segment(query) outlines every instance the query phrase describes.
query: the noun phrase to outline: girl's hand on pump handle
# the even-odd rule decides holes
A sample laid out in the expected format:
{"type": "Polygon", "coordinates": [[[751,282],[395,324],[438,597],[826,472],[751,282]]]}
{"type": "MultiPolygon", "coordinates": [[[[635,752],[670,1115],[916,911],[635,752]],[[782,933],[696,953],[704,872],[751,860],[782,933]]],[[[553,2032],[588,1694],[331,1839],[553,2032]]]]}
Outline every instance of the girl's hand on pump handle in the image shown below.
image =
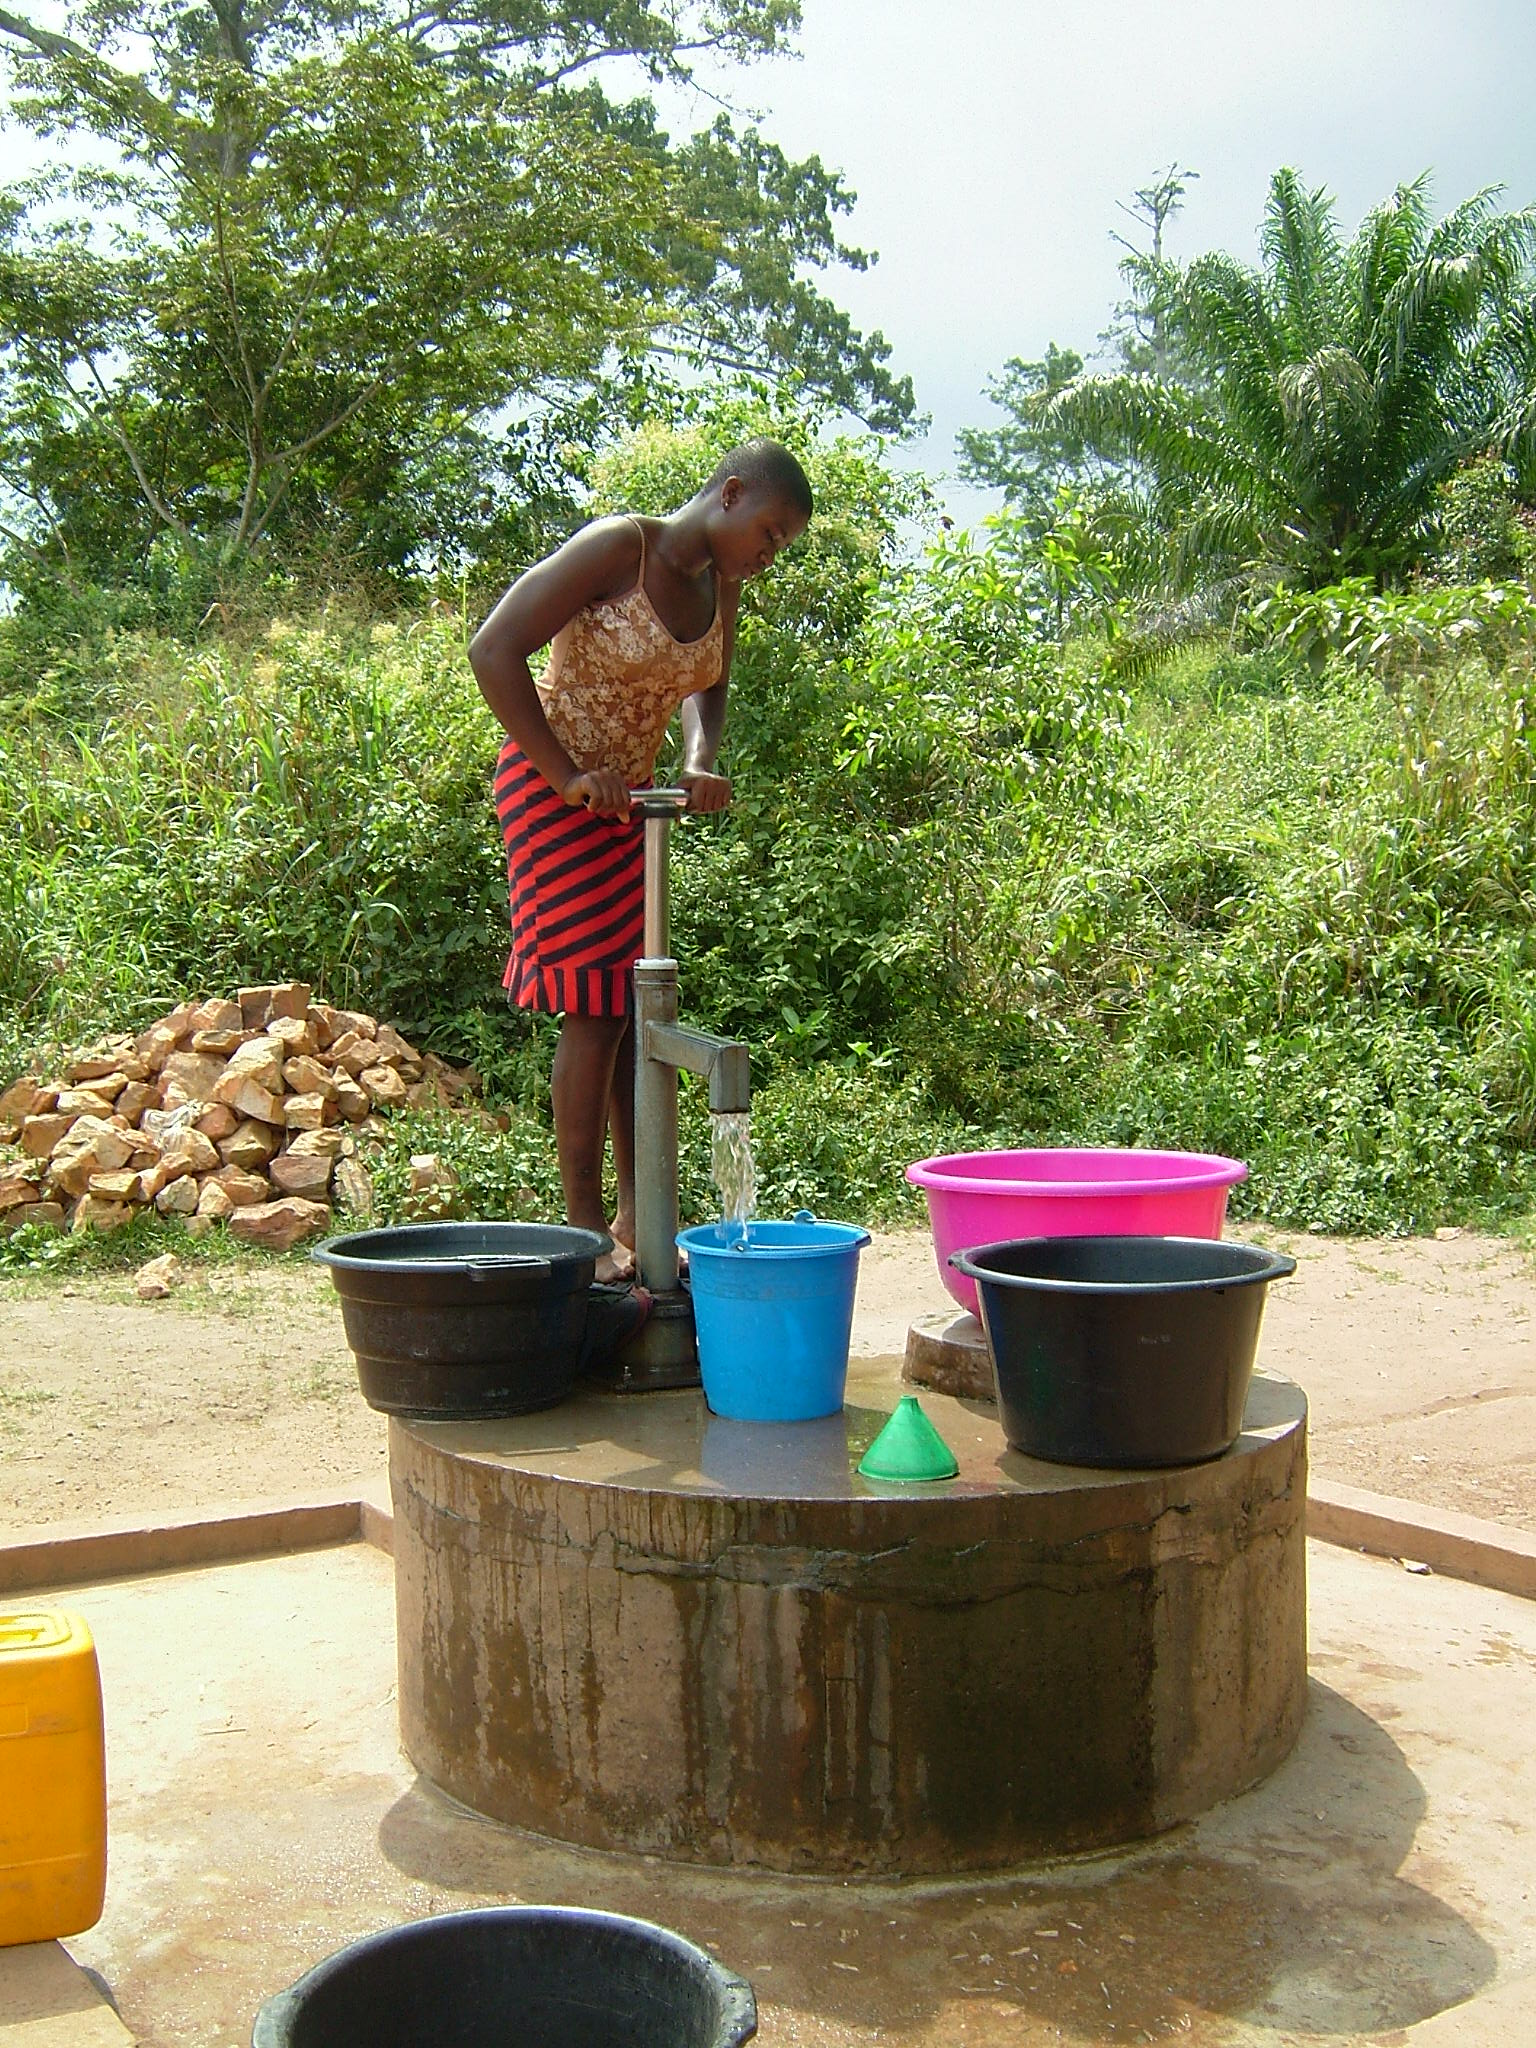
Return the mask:
{"type": "Polygon", "coordinates": [[[627,777],[615,771],[603,769],[577,770],[564,783],[560,793],[566,803],[583,806],[594,815],[628,820],[630,812],[630,791],[627,777]]]}
{"type": "Polygon", "coordinates": [[[685,769],[678,774],[678,785],[687,790],[689,799],[687,809],[692,813],[716,813],[728,808],[733,788],[728,778],[710,771],[685,769]]]}

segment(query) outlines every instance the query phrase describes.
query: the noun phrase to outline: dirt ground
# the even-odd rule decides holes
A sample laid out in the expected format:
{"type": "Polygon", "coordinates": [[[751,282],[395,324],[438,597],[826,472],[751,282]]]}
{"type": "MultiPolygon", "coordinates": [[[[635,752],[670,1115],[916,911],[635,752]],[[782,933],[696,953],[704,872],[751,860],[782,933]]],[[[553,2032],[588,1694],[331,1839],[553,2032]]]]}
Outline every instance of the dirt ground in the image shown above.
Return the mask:
{"type": "MultiPolygon", "coordinates": [[[[385,1467],[385,1424],[361,1402],[329,1277],[314,1267],[196,1267],[169,1300],[139,1302],[129,1276],[0,1282],[0,1514],[7,1529],[209,1509],[258,1498],[311,1496],[380,1477],[385,1467]]],[[[1323,1477],[1536,1530],[1536,1262],[1509,1241],[1468,1233],[1448,1239],[1340,1241],[1244,1230],[1295,1253],[1297,1276],[1271,1289],[1260,1365],[1298,1380],[1310,1397],[1312,1471],[1323,1477]]],[[[925,1231],[879,1235],[863,1259],[854,1344],[860,1356],[900,1354],[911,1318],[946,1305],[925,1231]]]]}

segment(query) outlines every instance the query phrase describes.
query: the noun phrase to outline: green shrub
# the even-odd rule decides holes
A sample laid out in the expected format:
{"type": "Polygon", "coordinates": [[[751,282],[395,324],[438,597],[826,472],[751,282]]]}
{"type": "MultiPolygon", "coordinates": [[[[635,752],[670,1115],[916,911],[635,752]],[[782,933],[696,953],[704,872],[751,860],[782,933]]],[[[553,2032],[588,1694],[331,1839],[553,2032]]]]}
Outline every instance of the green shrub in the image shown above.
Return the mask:
{"type": "Polygon", "coordinates": [[[1313,591],[1280,588],[1255,606],[1250,619],[1258,635],[1272,637],[1282,651],[1301,657],[1317,675],[1331,658],[1371,670],[1388,684],[1456,667],[1473,653],[1489,667],[1501,668],[1513,657],[1527,660],[1536,627],[1536,593],[1520,581],[1428,586],[1410,591],[1378,590],[1369,577],[1356,577],[1313,591]]]}
{"type": "MultiPolygon", "coordinates": [[[[901,1174],[906,1162],[961,1142],[962,1126],[926,1111],[918,1088],[894,1079],[881,1065],[856,1060],[781,1071],[754,1092],[750,1127],[758,1188],[758,1214],[783,1217],[804,1206],[820,1214],[886,1223],[913,1219],[922,1205],[901,1174]]],[[[523,1221],[558,1216],[562,1205],[553,1134],[546,1115],[515,1105],[502,1113],[511,1127],[505,1133],[486,1129],[479,1120],[453,1112],[402,1112],[392,1117],[386,1132],[363,1148],[374,1189],[374,1220],[392,1223],[423,1212],[410,1193],[410,1158],[433,1153],[452,1170],[455,1184],[440,1213],[523,1221]]],[[[706,1091],[686,1075],[679,1083],[679,1200],[684,1223],[703,1221],[719,1212],[719,1201],[709,1179],[711,1132],[706,1091]]]]}
{"type": "Polygon", "coordinates": [[[1122,840],[1104,851],[1117,893],[1104,919],[1122,955],[1084,963],[1120,1014],[1091,1130],[1112,1140],[1209,1146],[1248,1158],[1255,1172],[1249,1198],[1275,1219],[1335,1229],[1418,1229],[1453,1215],[1504,1214],[1530,1201],[1536,953],[1531,906],[1536,870],[1536,766],[1528,674],[1469,661],[1403,682],[1395,698],[1348,669],[1330,673],[1326,692],[1244,703],[1220,719],[1171,727],[1142,771],[1143,808],[1132,826],[1142,890],[1131,885],[1131,847],[1122,840]]]}
{"type": "Polygon", "coordinates": [[[1519,502],[1517,476],[1511,465],[1487,454],[1469,463],[1437,491],[1439,540],[1428,567],[1435,579],[1463,585],[1484,579],[1507,579],[1529,574],[1536,557],[1529,508],[1519,502]]]}
{"type": "Polygon", "coordinates": [[[401,1111],[390,1117],[386,1131],[363,1147],[363,1157],[373,1183],[375,1223],[399,1222],[424,1213],[410,1193],[410,1161],[413,1155],[434,1154],[452,1173],[455,1188],[441,1206],[441,1213],[495,1220],[547,1220],[564,1213],[552,1128],[534,1109],[515,1106],[502,1112],[509,1126],[505,1132],[489,1128],[476,1116],[446,1111],[401,1111]]]}
{"type": "MultiPolygon", "coordinates": [[[[1516,1212],[1531,1201],[1536,1121],[1536,704],[1529,595],[1519,586],[1452,587],[1388,600],[1353,585],[1268,607],[1256,648],[1189,649],[1127,694],[1097,638],[1049,644],[999,556],[951,540],[903,568],[894,555],[892,508],[846,451],[818,482],[845,525],[822,557],[786,558],[783,611],[767,578],[744,621],[726,764],[738,781],[733,811],[675,834],[673,920],[686,1013],[752,1046],[762,1209],[888,1219],[916,1213],[900,1169],[922,1152],[991,1142],[1130,1142],[1216,1147],[1251,1161],[1247,1202],[1286,1222],[1384,1230],[1516,1212]]],[[[381,1213],[403,1205],[412,1150],[450,1156],[465,1204],[489,1214],[558,1213],[547,1091],[553,1022],[509,1014],[498,990],[506,943],[505,887],[488,786],[497,735],[464,663],[462,622],[436,613],[418,621],[274,621],[264,637],[198,646],[122,631],[89,658],[77,647],[0,705],[0,789],[14,849],[0,876],[0,1080],[49,1047],[145,1020],[181,997],[292,973],[479,1067],[511,1131],[400,1119],[378,1160],[381,1213]]],[[[628,450],[627,502],[696,472],[702,449],[652,439],[628,450]]],[[[708,1139],[700,1090],[683,1094],[685,1215],[709,1214],[708,1139]]]]}
{"type": "Polygon", "coordinates": [[[494,734],[465,665],[457,622],[375,626],[367,636],[290,628],[278,620],[261,655],[161,645],[158,669],[140,662],[105,681],[97,719],[59,727],[35,701],[0,731],[0,804],[19,823],[20,847],[0,900],[0,963],[15,1022],[35,1036],[71,1037],[110,1018],[129,1025],[168,1007],[188,990],[218,991],[288,973],[310,979],[334,1002],[375,1005],[406,1028],[452,1041],[455,1016],[484,1004],[507,920],[488,791],[494,734]]]}

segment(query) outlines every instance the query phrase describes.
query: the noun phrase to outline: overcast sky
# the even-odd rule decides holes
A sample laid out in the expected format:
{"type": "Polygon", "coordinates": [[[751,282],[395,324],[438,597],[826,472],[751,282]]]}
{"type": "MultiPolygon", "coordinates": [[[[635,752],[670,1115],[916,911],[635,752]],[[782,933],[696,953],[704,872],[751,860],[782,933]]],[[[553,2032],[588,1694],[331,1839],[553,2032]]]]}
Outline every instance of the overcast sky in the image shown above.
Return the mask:
{"type": "MultiPolygon", "coordinates": [[[[1430,169],[1442,208],[1489,184],[1504,184],[1510,205],[1536,201],[1536,0],[946,0],[803,0],[802,58],[739,72],[728,89],[763,112],[765,130],[794,156],[816,153],[843,172],[859,198],[846,238],[881,254],[870,273],[837,275],[829,287],[862,326],[883,330],[934,423],[920,461],[934,471],[953,467],[956,429],[997,419],[981,394],[1008,355],[1038,356],[1050,339],[1089,352],[1120,291],[1111,230],[1129,227],[1115,205],[1174,160],[1200,172],[1169,241],[1176,257],[1219,246],[1251,258],[1269,176],[1284,163],[1335,194],[1348,229],[1399,182],[1430,169]]],[[[956,510],[975,512],[978,494],[950,493],[956,510]]]]}
{"type": "MultiPolygon", "coordinates": [[[[1269,175],[1284,162],[1333,192],[1349,229],[1399,181],[1432,170],[1438,203],[1448,206],[1484,184],[1504,184],[1510,204],[1536,200],[1536,0],[805,0],[800,58],[735,72],[717,82],[733,103],[760,111],[766,131],[795,157],[814,153],[843,172],[859,199],[845,238],[881,254],[868,274],[833,273],[826,285],[862,327],[882,329],[934,427],[912,459],[938,474],[953,468],[956,429],[996,419],[982,396],[986,380],[1012,354],[1037,357],[1051,339],[1089,352],[1120,291],[1111,230],[1128,227],[1115,204],[1174,160],[1200,173],[1169,241],[1176,257],[1217,246],[1251,256],[1269,175]]],[[[712,119],[715,106],[702,98],[663,107],[676,130],[712,119]]],[[[951,506],[969,517],[988,500],[952,490],[951,506]]],[[[20,165],[0,136],[0,176],[20,165]]]]}

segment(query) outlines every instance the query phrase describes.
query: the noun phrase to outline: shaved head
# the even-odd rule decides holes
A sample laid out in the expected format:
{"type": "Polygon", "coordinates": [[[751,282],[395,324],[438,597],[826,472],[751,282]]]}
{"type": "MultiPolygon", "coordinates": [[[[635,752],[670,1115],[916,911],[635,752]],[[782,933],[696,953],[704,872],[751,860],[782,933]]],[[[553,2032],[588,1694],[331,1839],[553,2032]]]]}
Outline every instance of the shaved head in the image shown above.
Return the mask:
{"type": "Polygon", "coordinates": [[[738,446],[727,453],[703,488],[707,492],[716,490],[734,475],[753,493],[766,493],[778,498],[809,521],[813,514],[814,504],[810,483],[799,461],[785,446],[771,439],[760,438],[738,446]]]}

